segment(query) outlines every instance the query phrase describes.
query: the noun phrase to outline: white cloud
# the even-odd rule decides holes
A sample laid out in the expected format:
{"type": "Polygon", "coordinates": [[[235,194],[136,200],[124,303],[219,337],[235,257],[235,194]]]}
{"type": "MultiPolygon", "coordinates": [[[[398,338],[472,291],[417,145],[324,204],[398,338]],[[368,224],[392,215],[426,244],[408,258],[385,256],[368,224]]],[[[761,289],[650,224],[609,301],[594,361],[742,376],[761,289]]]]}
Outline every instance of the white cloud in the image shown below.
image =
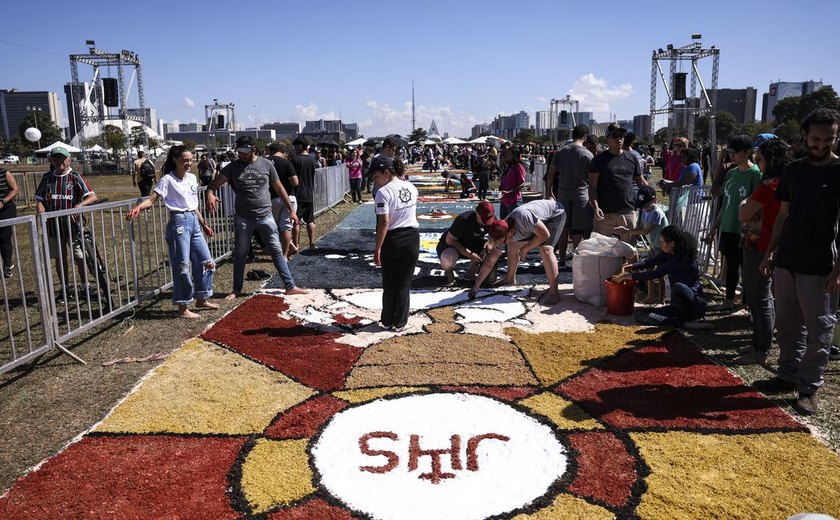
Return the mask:
{"type": "Polygon", "coordinates": [[[544,96],[538,96],[536,99],[537,101],[542,102],[544,103],[548,101],[548,100],[549,99],[544,96]]]}
{"type": "Polygon", "coordinates": [[[183,106],[187,108],[194,108],[195,106],[195,102],[190,98],[189,97],[185,97],[183,101],[183,106]]]}
{"type": "Polygon", "coordinates": [[[293,117],[294,120],[302,124],[308,120],[316,120],[323,119],[327,120],[338,119],[338,115],[334,111],[326,112],[321,112],[317,104],[310,101],[308,105],[303,105],[299,104],[295,105],[295,111],[293,117]]]}
{"type": "MultiPolygon", "coordinates": [[[[369,99],[364,103],[369,112],[368,116],[359,123],[361,132],[368,136],[380,136],[395,133],[406,135],[411,132],[411,102],[406,102],[401,105],[395,106],[369,99]]],[[[472,126],[481,123],[489,122],[492,118],[478,118],[471,114],[457,113],[449,106],[435,106],[417,105],[415,109],[416,126],[427,130],[433,120],[440,132],[447,133],[452,136],[469,136],[472,126]]]]}
{"type": "Polygon", "coordinates": [[[627,98],[633,94],[633,87],[629,84],[623,84],[612,87],[607,84],[606,80],[597,78],[594,74],[588,73],[577,80],[568,92],[573,99],[580,100],[580,111],[590,111],[594,113],[597,119],[601,120],[611,112],[610,103],[618,100],[627,98]]]}

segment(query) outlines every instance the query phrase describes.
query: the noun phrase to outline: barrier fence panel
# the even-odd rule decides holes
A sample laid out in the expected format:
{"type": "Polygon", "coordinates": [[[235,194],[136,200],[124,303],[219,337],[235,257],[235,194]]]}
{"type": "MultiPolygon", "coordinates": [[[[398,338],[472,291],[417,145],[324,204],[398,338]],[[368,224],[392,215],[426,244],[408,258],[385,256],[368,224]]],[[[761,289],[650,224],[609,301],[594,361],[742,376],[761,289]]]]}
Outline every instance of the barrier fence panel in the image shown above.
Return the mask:
{"type": "Polygon", "coordinates": [[[42,282],[44,269],[38,237],[38,228],[35,216],[30,215],[0,221],[0,235],[3,240],[9,239],[12,249],[12,262],[14,267],[9,278],[0,277],[0,287],[2,291],[3,320],[0,329],[0,373],[8,371],[22,364],[27,363],[47,352],[52,347],[52,332],[47,301],[42,282]]]}
{"type": "Polygon", "coordinates": [[[545,194],[546,184],[545,179],[548,168],[548,164],[537,162],[534,166],[534,172],[526,174],[526,181],[530,186],[530,191],[545,194]]]}
{"type": "Polygon", "coordinates": [[[676,225],[689,232],[698,240],[698,260],[700,264],[700,270],[712,279],[718,281],[721,265],[718,252],[717,241],[708,242],[703,239],[708,235],[716,212],[716,198],[712,196],[711,186],[688,186],[671,189],[668,217],[670,224],[676,225]]]}
{"type": "Polygon", "coordinates": [[[13,175],[18,186],[18,193],[15,198],[15,202],[20,206],[35,206],[35,192],[45,172],[17,172],[13,175]]]}
{"type": "Polygon", "coordinates": [[[324,168],[320,168],[316,170],[314,190],[314,211],[317,216],[343,200],[345,196],[349,191],[349,173],[345,164],[324,168]]]}

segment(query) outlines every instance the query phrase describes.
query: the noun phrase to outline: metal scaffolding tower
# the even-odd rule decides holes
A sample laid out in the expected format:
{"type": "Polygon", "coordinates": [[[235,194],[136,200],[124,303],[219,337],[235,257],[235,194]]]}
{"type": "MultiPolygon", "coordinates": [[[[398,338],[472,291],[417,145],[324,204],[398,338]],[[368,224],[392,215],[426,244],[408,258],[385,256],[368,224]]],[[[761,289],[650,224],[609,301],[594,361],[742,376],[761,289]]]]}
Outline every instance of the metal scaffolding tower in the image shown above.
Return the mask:
{"type": "MultiPolygon", "coordinates": [[[[110,53],[96,48],[94,40],[86,40],[89,50],[88,54],[73,54],[69,56],[71,68],[71,91],[75,99],[76,93],[85,92],[79,80],[78,63],[93,66],[93,76],[88,94],[77,101],[79,109],[79,146],[82,150],[82,163],[87,164],[85,128],[89,125],[98,125],[99,136],[104,133],[104,125],[111,121],[122,123],[122,129],[127,139],[130,135],[128,121],[137,121],[149,127],[150,123],[145,107],[141,63],[138,55],[132,51],[122,50],[118,53],[110,53]],[[118,78],[118,99],[117,114],[113,115],[105,104],[103,93],[103,84],[102,67],[108,68],[110,73],[110,67],[116,67],[118,78]],[[128,97],[136,79],[140,115],[128,115],[128,97]],[[125,67],[133,67],[131,78],[127,85],[125,79],[125,67]]],[[[127,153],[126,166],[130,169],[133,158],[127,153]]],[[[148,134],[144,131],[144,144],[148,147],[148,134]]]]}
{"type": "Polygon", "coordinates": [[[579,100],[571,99],[571,95],[567,95],[564,99],[550,99],[550,109],[549,111],[550,123],[553,129],[552,136],[552,142],[556,144],[557,140],[558,132],[561,126],[559,106],[568,106],[568,111],[571,117],[571,126],[567,123],[563,123],[562,126],[569,128],[576,126],[576,114],[579,113],[579,100]],[[571,109],[574,105],[574,110],[571,109]]]}
{"type": "Polygon", "coordinates": [[[685,118],[689,140],[693,137],[696,116],[709,114],[709,141],[714,150],[716,143],[716,133],[714,121],[717,108],[716,97],[718,88],[719,62],[720,50],[714,46],[703,48],[700,34],[693,34],[691,44],[676,48],[672,44],[668,44],[665,50],[660,48],[652,52],[650,104],[650,132],[653,137],[655,129],[655,115],[669,114],[668,133],[668,140],[672,139],[676,120],[681,115],[685,118]],[[690,62],[690,92],[688,97],[679,96],[683,99],[675,99],[675,88],[677,81],[677,66],[679,62],[690,62]],[[698,60],[712,57],[711,97],[698,70],[698,60]],[[667,99],[663,107],[657,109],[657,77],[662,79],[667,99]],[[666,80],[661,64],[662,60],[670,63],[668,80],[666,80]],[[699,81],[702,97],[698,100],[696,88],[699,81]]]}
{"type": "Polygon", "coordinates": [[[232,148],[233,144],[231,142],[232,136],[235,135],[235,116],[234,103],[220,103],[214,97],[213,104],[205,105],[205,119],[207,124],[207,128],[211,139],[211,148],[216,148],[216,139],[215,132],[226,133],[227,144],[228,148],[232,148]]]}

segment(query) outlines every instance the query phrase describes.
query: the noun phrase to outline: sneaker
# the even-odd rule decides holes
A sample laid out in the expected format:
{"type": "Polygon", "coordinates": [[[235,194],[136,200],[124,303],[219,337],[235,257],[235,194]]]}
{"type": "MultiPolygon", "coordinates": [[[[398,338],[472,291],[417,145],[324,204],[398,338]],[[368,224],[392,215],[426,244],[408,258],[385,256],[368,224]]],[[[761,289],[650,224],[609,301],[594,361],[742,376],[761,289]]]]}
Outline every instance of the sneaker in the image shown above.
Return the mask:
{"type": "Polygon", "coordinates": [[[639,322],[646,325],[650,325],[657,326],[662,324],[668,317],[653,313],[646,313],[640,312],[636,314],[635,319],[639,322]]]}
{"type": "Polygon", "coordinates": [[[6,278],[11,278],[13,275],[13,271],[15,267],[15,264],[11,264],[4,268],[3,272],[3,276],[6,278]]]}
{"type": "Polygon", "coordinates": [[[723,311],[730,311],[734,309],[735,307],[734,301],[730,299],[726,299],[720,306],[719,309],[723,311]]]}
{"type": "Polygon", "coordinates": [[[786,393],[795,390],[798,385],[794,382],[789,382],[779,378],[780,377],[775,377],[765,380],[758,380],[752,383],[752,387],[766,395],[786,393]]]}
{"type": "Polygon", "coordinates": [[[393,326],[392,325],[391,330],[396,333],[401,333],[406,329],[406,325],[404,325],[399,327],[395,326],[393,326]]]}
{"type": "Polygon", "coordinates": [[[818,408],[818,404],[816,394],[804,394],[800,393],[794,407],[797,412],[801,415],[808,415],[806,416],[814,415],[818,408]]]}
{"type": "Polygon", "coordinates": [[[714,325],[710,322],[702,320],[696,321],[689,321],[685,322],[684,327],[689,330],[698,330],[696,331],[712,330],[714,325]]]}
{"type": "Polygon", "coordinates": [[[831,345],[830,349],[829,358],[831,360],[840,360],[840,346],[836,345],[831,345]]]}
{"type": "Polygon", "coordinates": [[[767,354],[754,351],[749,351],[737,357],[732,362],[737,365],[765,365],[767,358],[767,354]]]}

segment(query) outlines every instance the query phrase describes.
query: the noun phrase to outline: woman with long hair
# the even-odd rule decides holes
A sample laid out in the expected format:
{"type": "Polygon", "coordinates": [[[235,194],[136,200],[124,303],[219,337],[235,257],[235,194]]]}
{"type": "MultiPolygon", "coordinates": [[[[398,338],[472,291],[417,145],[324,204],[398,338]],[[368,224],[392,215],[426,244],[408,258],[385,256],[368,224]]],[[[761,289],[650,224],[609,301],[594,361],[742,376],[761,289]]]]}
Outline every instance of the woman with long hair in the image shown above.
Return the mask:
{"type": "Polygon", "coordinates": [[[511,147],[502,152],[502,165],[504,172],[501,177],[499,187],[502,194],[500,206],[500,213],[499,218],[503,219],[518,206],[522,204],[522,191],[526,182],[526,169],[519,150],[511,147]]]}
{"type": "Polygon", "coordinates": [[[362,172],[363,164],[358,148],[352,151],[348,157],[347,163],[351,192],[352,202],[362,204],[362,193],[361,189],[362,185],[362,172]]]}
{"type": "Polygon", "coordinates": [[[711,324],[702,320],[706,310],[706,301],[701,284],[697,256],[697,245],[695,237],[691,234],[674,225],[669,225],[661,230],[659,240],[660,252],[657,256],[632,264],[625,264],[622,268],[622,273],[613,278],[614,282],[620,283],[628,280],[647,281],[668,275],[671,288],[671,300],[669,305],[657,309],[649,314],[641,314],[636,317],[644,324],[673,326],[679,328],[702,329],[711,329],[711,324]]]}
{"type": "Polygon", "coordinates": [[[775,199],[775,194],[783,169],[794,159],[790,148],[782,139],[771,139],[763,142],[759,147],[755,156],[756,163],[762,173],[762,180],[754,193],[741,205],[738,215],[740,221],[743,225],[743,289],[752,317],[752,325],[753,329],[750,349],[733,361],[743,365],[765,363],[771,346],[775,321],[775,312],[771,278],[762,276],[759,268],[768,248],[774,224],[779,211],[780,201],[775,199]]]}
{"type": "Polygon", "coordinates": [[[183,146],[172,146],[161,171],[161,178],[148,198],[131,209],[126,217],[130,220],[136,218],[142,210],[151,207],[158,199],[162,199],[170,215],[166,230],[166,238],[169,250],[170,264],[173,274],[173,304],[178,305],[180,317],[193,319],[201,317],[187,308],[196,299],[196,309],[218,309],[219,305],[207,301],[212,295],[212,285],[215,266],[202,231],[212,237],[214,232],[204,220],[198,208],[198,183],[195,175],[189,171],[193,159],[192,152],[183,146]]]}

